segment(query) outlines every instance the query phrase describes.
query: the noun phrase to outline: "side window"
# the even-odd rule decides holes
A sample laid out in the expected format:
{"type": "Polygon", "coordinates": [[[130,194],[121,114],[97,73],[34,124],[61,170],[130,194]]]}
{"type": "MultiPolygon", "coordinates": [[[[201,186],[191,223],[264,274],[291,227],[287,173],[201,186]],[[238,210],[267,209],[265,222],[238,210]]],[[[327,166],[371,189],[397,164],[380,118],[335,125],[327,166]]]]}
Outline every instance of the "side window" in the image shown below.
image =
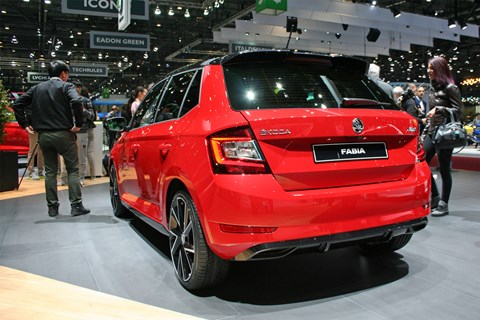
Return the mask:
{"type": "Polygon", "coordinates": [[[154,119],[155,112],[157,104],[161,97],[162,93],[162,89],[164,86],[166,81],[162,81],[153,87],[145,97],[139,107],[139,108],[135,114],[132,124],[132,128],[135,128],[147,125],[152,123],[154,119]]]}
{"type": "Polygon", "coordinates": [[[158,112],[155,118],[156,122],[159,121],[170,120],[168,119],[178,118],[180,108],[184,99],[192,79],[195,75],[197,71],[191,71],[183,73],[172,76],[170,81],[166,87],[165,92],[159,107],[158,112]]]}
{"type": "Polygon", "coordinates": [[[194,107],[199,103],[200,87],[201,82],[202,72],[201,70],[198,70],[195,76],[190,84],[190,86],[184,100],[182,107],[180,111],[179,117],[181,117],[191,110],[194,107]]]}

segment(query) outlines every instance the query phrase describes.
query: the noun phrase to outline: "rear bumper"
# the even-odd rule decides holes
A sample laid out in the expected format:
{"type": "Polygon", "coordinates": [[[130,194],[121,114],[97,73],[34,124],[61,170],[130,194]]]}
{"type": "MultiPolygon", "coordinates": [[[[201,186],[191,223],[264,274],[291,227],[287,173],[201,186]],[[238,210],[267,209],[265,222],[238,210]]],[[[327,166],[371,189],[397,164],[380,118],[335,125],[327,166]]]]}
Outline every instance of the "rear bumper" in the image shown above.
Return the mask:
{"type": "MultiPolygon", "coordinates": [[[[320,239],[326,238],[340,239],[347,235],[370,233],[374,230],[380,230],[424,218],[430,213],[430,171],[426,163],[420,163],[407,179],[385,183],[337,188],[291,192],[283,190],[271,175],[214,175],[207,185],[193,189],[204,190],[194,198],[209,247],[221,258],[246,260],[261,256],[256,252],[279,245],[299,241],[300,243],[307,242],[306,247],[318,245],[302,239],[320,239]],[[276,230],[269,233],[239,233],[223,231],[222,225],[272,228],[276,230]]],[[[285,245],[294,251],[303,245],[285,245]]],[[[382,236],[383,231],[367,237],[382,236]]]]}
{"type": "Polygon", "coordinates": [[[315,248],[320,252],[325,252],[337,246],[349,245],[370,240],[381,241],[388,241],[393,237],[405,234],[410,234],[416,232],[425,228],[428,222],[427,216],[423,218],[391,225],[368,229],[310,238],[261,244],[250,248],[238,254],[233,259],[237,261],[260,260],[278,258],[283,257],[301,249],[315,248]]]}

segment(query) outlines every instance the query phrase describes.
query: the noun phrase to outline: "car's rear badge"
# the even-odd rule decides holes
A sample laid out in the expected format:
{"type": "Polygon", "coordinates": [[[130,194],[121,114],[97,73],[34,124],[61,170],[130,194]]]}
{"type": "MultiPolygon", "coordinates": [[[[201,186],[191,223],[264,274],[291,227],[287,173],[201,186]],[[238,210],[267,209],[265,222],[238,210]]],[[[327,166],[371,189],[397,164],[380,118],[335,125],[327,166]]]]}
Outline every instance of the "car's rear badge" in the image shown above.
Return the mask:
{"type": "Polygon", "coordinates": [[[353,131],[358,134],[362,132],[364,129],[364,125],[362,121],[360,119],[356,118],[354,120],[353,118],[352,125],[353,131]]]}
{"type": "Polygon", "coordinates": [[[415,133],[417,130],[417,128],[415,127],[409,127],[405,130],[409,133],[415,133]]]}
{"type": "Polygon", "coordinates": [[[287,135],[291,134],[290,130],[288,129],[261,129],[260,132],[260,136],[278,135],[287,135]]]}

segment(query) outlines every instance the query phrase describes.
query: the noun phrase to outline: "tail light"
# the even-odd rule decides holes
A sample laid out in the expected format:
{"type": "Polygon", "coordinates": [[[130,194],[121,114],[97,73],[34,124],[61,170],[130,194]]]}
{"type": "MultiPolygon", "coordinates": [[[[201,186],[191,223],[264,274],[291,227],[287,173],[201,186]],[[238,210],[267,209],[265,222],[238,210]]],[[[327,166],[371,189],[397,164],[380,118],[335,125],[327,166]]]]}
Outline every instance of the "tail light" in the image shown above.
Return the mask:
{"type": "Polygon", "coordinates": [[[417,138],[417,153],[416,151],[417,157],[417,162],[421,162],[426,160],[426,155],[423,144],[423,140],[421,136],[419,135],[417,138]]]}
{"type": "Polygon", "coordinates": [[[259,149],[257,141],[253,137],[248,128],[237,128],[235,129],[227,130],[213,135],[209,138],[209,142],[212,156],[212,164],[214,173],[231,174],[239,174],[252,173],[256,174],[269,173],[269,169],[263,156],[259,149]]]}

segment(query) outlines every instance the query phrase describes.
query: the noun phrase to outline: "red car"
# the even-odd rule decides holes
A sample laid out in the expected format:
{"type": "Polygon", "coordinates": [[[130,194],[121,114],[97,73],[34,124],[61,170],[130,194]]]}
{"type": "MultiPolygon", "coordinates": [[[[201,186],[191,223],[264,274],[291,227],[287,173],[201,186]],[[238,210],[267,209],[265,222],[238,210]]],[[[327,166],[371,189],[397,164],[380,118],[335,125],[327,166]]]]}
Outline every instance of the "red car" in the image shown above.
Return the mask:
{"type": "MultiPolygon", "coordinates": [[[[29,139],[28,132],[19,125],[17,121],[13,120],[6,123],[4,130],[4,135],[3,140],[0,144],[0,151],[17,151],[18,155],[25,156],[28,154],[29,146],[29,139]]],[[[11,114],[13,119],[13,110],[9,107],[7,107],[11,114]]]]}
{"type": "Polygon", "coordinates": [[[396,107],[392,100],[365,75],[368,65],[365,61],[346,57],[284,51],[258,51],[230,55],[175,72],[159,82],[150,90],[129,124],[122,118],[111,119],[106,124],[113,130],[123,132],[110,154],[110,180],[112,205],[116,216],[128,216],[131,211],[170,237],[171,256],[178,279],[185,288],[194,290],[216,285],[226,276],[230,261],[241,261],[280,258],[291,253],[312,250],[321,252],[347,245],[359,245],[366,250],[381,253],[396,251],[406,245],[413,233],[425,227],[430,209],[430,170],[425,160],[416,120],[396,107]]]}

